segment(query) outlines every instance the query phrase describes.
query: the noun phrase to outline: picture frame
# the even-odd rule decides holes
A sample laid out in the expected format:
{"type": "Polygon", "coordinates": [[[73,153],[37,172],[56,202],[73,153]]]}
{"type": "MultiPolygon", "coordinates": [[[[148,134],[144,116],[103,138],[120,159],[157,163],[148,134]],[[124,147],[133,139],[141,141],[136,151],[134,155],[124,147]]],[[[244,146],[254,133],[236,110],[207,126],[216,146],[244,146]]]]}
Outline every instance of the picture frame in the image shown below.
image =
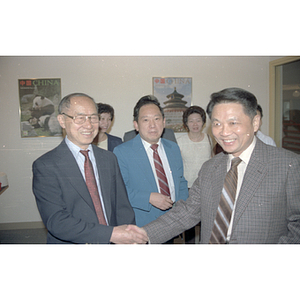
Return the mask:
{"type": "Polygon", "coordinates": [[[186,109],[192,105],[192,77],[153,77],[153,94],[159,101],[164,111],[165,119],[166,120],[165,127],[173,129],[174,132],[186,132],[186,131],[183,125],[182,118],[183,113],[186,109]]]}
{"type": "Polygon", "coordinates": [[[58,107],[61,97],[61,78],[35,78],[33,79],[19,79],[18,82],[19,95],[20,111],[19,109],[20,117],[20,129],[22,138],[35,137],[45,137],[62,136],[62,129],[57,119],[58,107]]]}

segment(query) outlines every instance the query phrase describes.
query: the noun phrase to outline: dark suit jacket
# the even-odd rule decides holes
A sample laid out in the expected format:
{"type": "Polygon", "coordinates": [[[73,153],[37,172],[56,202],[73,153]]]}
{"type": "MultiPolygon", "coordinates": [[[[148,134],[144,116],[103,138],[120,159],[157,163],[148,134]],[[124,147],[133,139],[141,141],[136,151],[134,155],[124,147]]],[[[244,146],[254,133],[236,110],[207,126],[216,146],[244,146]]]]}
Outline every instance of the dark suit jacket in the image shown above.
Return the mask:
{"type": "MultiPolygon", "coordinates": [[[[230,243],[248,244],[253,243],[259,244],[266,243],[300,243],[300,156],[286,150],[267,145],[257,139],[255,147],[246,170],[240,192],[237,200],[230,243]]],[[[179,201],[172,210],[145,227],[151,243],[161,243],[189,228],[201,221],[201,243],[209,243],[210,238],[222,190],[224,180],[227,170],[227,154],[221,152],[210,160],[204,163],[196,180],[190,190],[189,197],[186,201],[179,201]]]]}
{"type": "Polygon", "coordinates": [[[99,225],[93,203],[82,175],[75,159],[64,140],[63,140],[59,146],[37,159],[33,164],[33,191],[36,198],[37,205],[43,221],[48,231],[47,243],[109,243],[113,228],[115,226],[126,224],[135,224],[135,219],[133,210],[128,200],[126,190],[118,165],[117,160],[114,154],[108,151],[99,148],[93,145],[93,149],[98,169],[102,195],[108,220],[109,226],[99,225]]]}
{"type": "MultiPolygon", "coordinates": [[[[136,223],[138,226],[142,226],[154,220],[158,217],[166,212],[159,209],[153,206],[149,203],[150,194],[153,192],[159,193],[151,165],[139,134],[133,139],[120,145],[114,149],[114,153],[116,154],[123,178],[127,189],[129,200],[134,210],[136,218],[136,223]]],[[[175,197],[174,201],[178,201],[180,199],[186,200],[188,196],[187,182],[184,177],[183,172],[183,164],[179,147],[174,143],[165,139],[161,139],[169,164],[171,170],[175,188],[175,197]]]]}
{"type": "MultiPolygon", "coordinates": [[[[165,128],[161,137],[172,141],[176,143],[177,143],[177,141],[173,130],[168,128],[165,128]]],[[[123,139],[124,142],[126,142],[134,138],[138,133],[136,130],[130,130],[132,131],[125,132],[123,139]]]]}
{"type": "Polygon", "coordinates": [[[108,140],[108,150],[112,152],[113,152],[114,148],[119,145],[123,143],[122,139],[116,136],[111,135],[106,133],[108,140]]]}

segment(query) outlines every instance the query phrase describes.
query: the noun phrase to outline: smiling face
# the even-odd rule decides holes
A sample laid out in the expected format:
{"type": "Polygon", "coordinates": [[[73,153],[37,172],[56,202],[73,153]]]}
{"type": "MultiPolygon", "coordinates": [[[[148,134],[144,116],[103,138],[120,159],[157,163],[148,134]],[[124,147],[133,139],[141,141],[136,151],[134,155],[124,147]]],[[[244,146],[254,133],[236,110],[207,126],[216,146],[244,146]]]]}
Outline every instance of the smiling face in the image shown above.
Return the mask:
{"type": "Polygon", "coordinates": [[[101,132],[105,133],[110,127],[112,122],[112,118],[110,113],[101,113],[100,116],[99,130],[101,130],[101,132]]]}
{"type": "Polygon", "coordinates": [[[193,113],[188,117],[187,121],[187,125],[189,132],[193,133],[197,133],[201,132],[203,125],[203,121],[201,115],[197,113],[193,113]]]}
{"type": "MultiPolygon", "coordinates": [[[[64,115],[58,115],[58,120],[62,128],[66,129],[66,133],[69,140],[79,147],[84,150],[90,145],[98,132],[99,123],[91,123],[90,119],[88,119],[82,124],[75,124],[72,119],[64,115]]],[[[96,106],[94,102],[90,98],[78,96],[70,99],[70,107],[64,110],[63,112],[71,116],[84,115],[90,116],[93,115],[98,115],[96,106]]]]}
{"type": "Polygon", "coordinates": [[[254,137],[254,133],[258,130],[259,124],[259,116],[256,115],[252,120],[249,116],[245,114],[242,104],[236,103],[221,103],[215,105],[212,111],[211,119],[212,125],[212,132],[216,140],[224,150],[228,153],[232,154],[237,158],[243,151],[247,149],[252,142],[254,137]]]}
{"type": "Polygon", "coordinates": [[[149,104],[142,106],[139,111],[138,122],[134,121],[134,124],[135,128],[139,133],[142,139],[151,144],[153,144],[157,143],[162,134],[165,124],[165,120],[162,115],[160,109],[154,104],[149,104]]]}

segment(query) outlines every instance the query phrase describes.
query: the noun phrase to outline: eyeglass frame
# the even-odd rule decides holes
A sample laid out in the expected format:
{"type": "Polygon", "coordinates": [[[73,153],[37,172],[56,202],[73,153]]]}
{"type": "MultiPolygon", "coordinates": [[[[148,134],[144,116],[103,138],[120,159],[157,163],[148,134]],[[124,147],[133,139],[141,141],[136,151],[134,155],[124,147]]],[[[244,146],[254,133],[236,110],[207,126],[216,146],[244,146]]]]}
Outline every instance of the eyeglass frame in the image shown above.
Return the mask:
{"type": "Polygon", "coordinates": [[[80,125],[84,124],[87,120],[88,119],[89,119],[91,124],[95,124],[100,122],[99,114],[92,114],[91,116],[85,115],[81,115],[71,116],[65,113],[61,113],[61,114],[66,116],[72,119],[74,123],[75,124],[80,125]],[[85,117],[85,121],[82,123],[76,123],[75,121],[77,116],[82,116],[82,117],[84,116],[85,117]],[[92,119],[90,119],[94,116],[97,116],[98,117],[98,121],[96,122],[92,122],[92,119]]]}

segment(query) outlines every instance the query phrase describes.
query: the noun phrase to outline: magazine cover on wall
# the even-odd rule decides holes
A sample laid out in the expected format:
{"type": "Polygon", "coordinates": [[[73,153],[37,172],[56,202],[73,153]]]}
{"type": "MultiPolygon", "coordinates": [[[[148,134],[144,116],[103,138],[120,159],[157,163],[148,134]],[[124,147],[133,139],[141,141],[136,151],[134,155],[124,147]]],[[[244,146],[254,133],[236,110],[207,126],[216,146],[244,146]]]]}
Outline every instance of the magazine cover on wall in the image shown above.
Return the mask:
{"type": "Polygon", "coordinates": [[[20,111],[20,119],[21,137],[43,137],[62,136],[62,130],[58,122],[57,117],[58,105],[61,98],[61,79],[57,78],[47,78],[45,79],[22,79],[18,80],[19,89],[20,111]]]}
{"type": "Polygon", "coordinates": [[[166,123],[165,128],[172,128],[176,132],[184,132],[186,131],[183,126],[182,119],[183,112],[189,107],[191,106],[192,96],[192,77],[153,77],[153,94],[159,101],[164,111],[166,123]]]}

